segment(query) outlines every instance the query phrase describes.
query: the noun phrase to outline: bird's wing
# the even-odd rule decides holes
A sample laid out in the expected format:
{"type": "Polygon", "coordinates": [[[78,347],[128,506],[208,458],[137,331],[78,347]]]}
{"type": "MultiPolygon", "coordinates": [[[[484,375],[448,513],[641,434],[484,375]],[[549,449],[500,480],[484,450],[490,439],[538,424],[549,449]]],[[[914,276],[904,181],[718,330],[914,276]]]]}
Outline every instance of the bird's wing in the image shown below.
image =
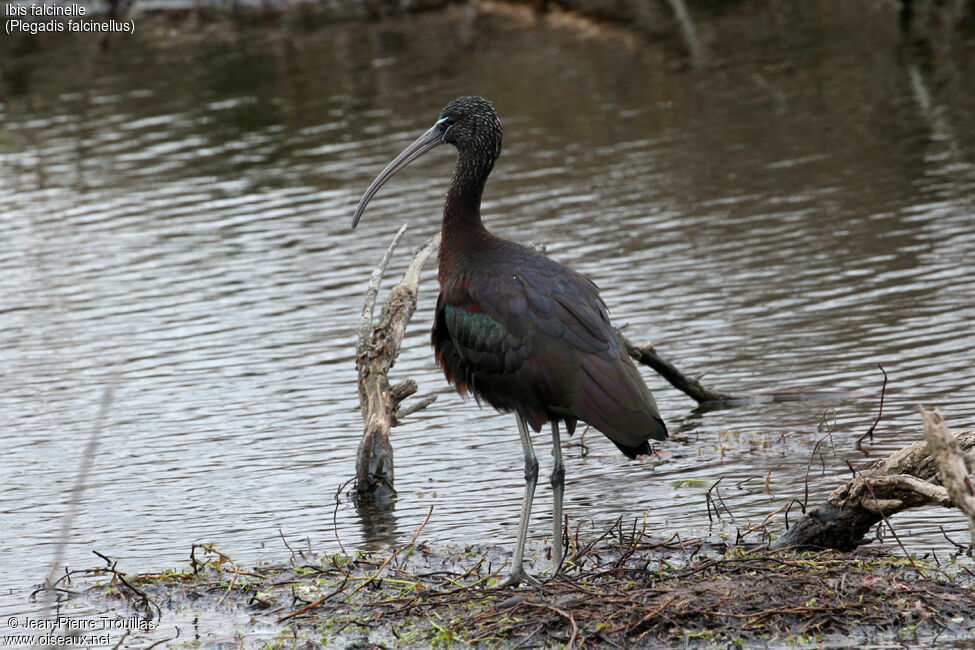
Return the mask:
{"type": "Polygon", "coordinates": [[[556,347],[592,354],[605,354],[611,345],[605,308],[594,289],[587,291],[589,282],[580,276],[567,279],[554,278],[539,272],[477,271],[443,289],[440,306],[453,343],[476,371],[489,374],[517,372],[533,356],[556,347]]]}
{"type": "Polygon", "coordinates": [[[654,420],[659,420],[653,398],[623,350],[595,285],[586,278],[542,257],[537,263],[514,270],[478,271],[444,289],[439,306],[455,352],[465,363],[476,394],[484,395],[493,405],[516,410],[523,404],[529,407],[525,416],[537,430],[546,418],[542,416],[531,417],[531,409],[587,421],[620,445],[641,449],[647,437],[661,437],[654,420]]]}

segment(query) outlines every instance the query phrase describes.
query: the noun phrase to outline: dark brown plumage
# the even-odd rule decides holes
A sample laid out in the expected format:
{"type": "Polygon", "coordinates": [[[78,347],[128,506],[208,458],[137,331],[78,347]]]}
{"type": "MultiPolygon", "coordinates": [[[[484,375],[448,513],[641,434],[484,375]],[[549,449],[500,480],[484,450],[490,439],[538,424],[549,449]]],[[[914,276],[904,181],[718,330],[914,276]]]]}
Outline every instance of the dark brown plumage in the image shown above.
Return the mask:
{"type": "Polygon", "coordinates": [[[519,413],[536,432],[551,420],[563,420],[571,433],[579,419],[599,429],[630,458],[649,453],[647,439],[665,440],[666,430],[649,390],[623,349],[595,285],[586,278],[533,251],[483,232],[479,236],[466,238],[464,246],[454,248],[441,263],[441,287],[433,333],[435,353],[447,377],[462,393],[468,391],[501,411],[519,413]]]}
{"type": "MultiPolygon", "coordinates": [[[[602,432],[629,458],[650,452],[648,439],[665,440],[668,434],[650,391],[626,353],[611,323],[597,287],[587,278],[530,249],[492,235],[484,228],[480,214],[481,194],[501,149],[503,127],[490,102],[480,97],[460,97],[444,107],[437,123],[395,159],[374,181],[361,200],[352,223],[354,228],[369,200],[387,179],[425,152],[441,144],[453,144],[460,154],[445,201],[438,275],[441,287],[432,336],[436,357],[447,378],[462,395],[470,393],[501,411],[517,413],[526,459],[526,503],[523,507],[516,564],[506,584],[515,584],[525,575],[521,567],[524,538],[538,468],[526,426],[538,431],[550,421],[556,450],[556,468],[551,479],[556,489],[556,528],[560,534],[562,460],[558,450],[558,423],[563,421],[571,434],[580,419],[602,432]]],[[[561,562],[561,544],[555,544],[557,563],[561,562]]]]}

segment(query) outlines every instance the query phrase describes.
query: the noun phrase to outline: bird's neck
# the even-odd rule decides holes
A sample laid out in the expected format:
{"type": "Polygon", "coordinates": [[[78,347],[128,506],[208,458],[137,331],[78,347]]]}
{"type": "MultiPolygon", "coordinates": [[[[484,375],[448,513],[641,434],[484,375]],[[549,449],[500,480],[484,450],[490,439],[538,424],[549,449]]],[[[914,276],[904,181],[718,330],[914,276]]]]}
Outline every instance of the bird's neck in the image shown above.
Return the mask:
{"type": "Polygon", "coordinates": [[[481,198],[487,178],[493,166],[493,160],[481,160],[461,154],[446,196],[442,225],[442,240],[439,257],[439,277],[442,283],[452,269],[463,268],[490,235],[483,225],[480,212],[481,198]]]}

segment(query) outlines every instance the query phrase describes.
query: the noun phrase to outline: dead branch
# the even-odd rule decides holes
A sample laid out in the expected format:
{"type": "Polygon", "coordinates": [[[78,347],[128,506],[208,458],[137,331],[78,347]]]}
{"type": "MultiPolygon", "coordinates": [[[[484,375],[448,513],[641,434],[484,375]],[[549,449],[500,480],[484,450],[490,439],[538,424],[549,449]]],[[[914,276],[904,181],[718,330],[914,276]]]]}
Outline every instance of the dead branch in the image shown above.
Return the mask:
{"type": "Polygon", "coordinates": [[[378,322],[373,326],[374,307],[380,284],[394,249],[406,228],[405,224],[396,235],[370,281],[360,322],[356,359],[360,403],[365,429],[357,456],[355,490],[357,496],[387,496],[394,492],[393,452],[389,437],[390,427],[408,413],[423,407],[399,410],[400,402],[416,391],[416,383],[408,380],[391,388],[387,374],[397,358],[406,328],[416,308],[420,272],[425,262],[439,245],[440,234],[427,241],[415,254],[401,282],[392,288],[383,305],[378,322]]]}
{"type": "Polygon", "coordinates": [[[435,395],[431,395],[416,401],[406,407],[398,406],[393,415],[392,427],[401,424],[402,419],[417,411],[421,410],[432,404],[436,400],[437,396],[435,395]]]}
{"type": "Polygon", "coordinates": [[[659,356],[652,344],[648,343],[639,347],[618,330],[616,330],[628,354],[635,360],[650,367],[668,381],[671,385],[689,396],[700,404],[708,402],[726,402],[742,400],[742,397],[705,388],[697,379],[687,377],[671,363],[659,356]]]}
{"type": "Polygon", "coordinates": [[[371,275],[360,320],[357,344],[357,358],[364,353],[365,347],[371,339],[374,330],[373,325],[374,308],[380,285],[393,252],[408,227],[404,224],[396,234],[378,266],[371,275]]]}
{"type": "MultiPolygon", "coordinates": [[[[956,504],[940,480],[938,463],[929,451],[928,445],[922,440],[868,466],[847,483],[833,491],[824,504],[808,512],[770,546],[774,549],[789,547],[819,547],[848,551],[868,542],[864,537],[875,524],[899,512],[912,508],[933,505],[953,508],[956,504]]],[[[952,438],[960,451],[975,448],[975,428],[954,432],[952,438]]]]}
{"type": "Polygon", "coordinates": [[[975,487],[966,465],[966,459],[957,440],[950,435],[939,410],[929,411],[922,406],[920,410],[924,427],[924,434],[927,446],[939,469],[940,482],[946,489],[953,503],[968,516],[973,545],[975,545],[975,487]]]}
{"type": "Polygon", "coordinates": [[[884,377],[880,400],[880,404],[877,417],[872,425],[863,435],[859,437],[856,443],[857,449],[863,451],[862,446],[862,442],[868,438],[873,442],[873,434],[877,426],[882,418],[886,387],[888,380],[888,376],[883,367],[878,365],[884,377]]]}

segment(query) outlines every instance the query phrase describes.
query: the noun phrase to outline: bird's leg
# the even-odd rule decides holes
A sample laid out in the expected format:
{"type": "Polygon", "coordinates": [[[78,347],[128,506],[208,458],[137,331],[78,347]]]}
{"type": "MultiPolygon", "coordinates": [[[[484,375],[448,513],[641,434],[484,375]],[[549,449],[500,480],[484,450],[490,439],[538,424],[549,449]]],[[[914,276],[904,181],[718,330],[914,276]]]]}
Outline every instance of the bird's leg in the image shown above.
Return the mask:
{"type": "Polygon", "coordinates": [[[558,424],[556,420],[551,421],[553,448],[552,453],[554,460],[551,481],[554,496],[552,545],[553,553],[553,576],[558,574],[563,560],[563,530],[562,526],[563,512],[564,479],[565,473],[562,457],[558,424]]]}
{"type": "Polygon", "coordinates": [[[535,456],[529,433],[527,422],[519,415],[517,421],[525,458],[525,473],[526,487],[520,515],[518,537],[511,573],[498,587],[515,586],[524,580],[537,582],[524,571],[523,563],[528,527],[528,523],[537,481],[539,464],[535,456]]]}

